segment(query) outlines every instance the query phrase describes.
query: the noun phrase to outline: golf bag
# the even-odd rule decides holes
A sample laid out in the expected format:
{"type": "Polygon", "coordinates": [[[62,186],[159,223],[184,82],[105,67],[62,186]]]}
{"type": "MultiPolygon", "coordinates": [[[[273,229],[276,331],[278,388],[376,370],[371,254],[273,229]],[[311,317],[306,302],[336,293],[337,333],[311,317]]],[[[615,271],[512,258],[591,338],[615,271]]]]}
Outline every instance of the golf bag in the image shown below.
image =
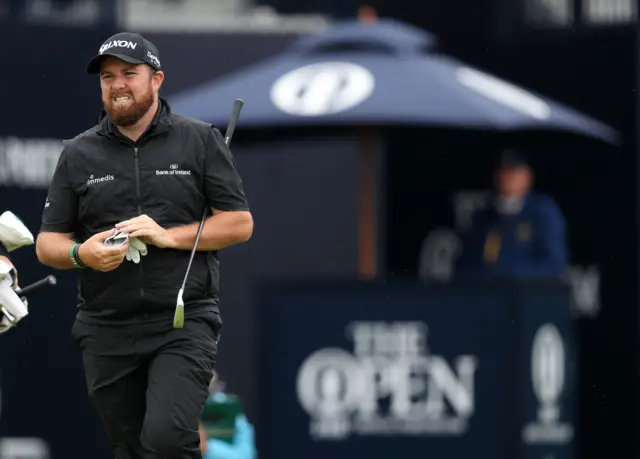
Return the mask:
{"type": "MultiPolygon", "coordinates": [[[[28,302],[26,298],[19,295],[20,290],[14,288],[17,272],[12,266],[0,260],[0,333],[5,333],[28,315],[28,302]]],[[[9,253],[21,247],[34,244],[34,239],[32,234],[20,220],[10,211],[6,211],[0,217],[0,242],[9,253]]]]}

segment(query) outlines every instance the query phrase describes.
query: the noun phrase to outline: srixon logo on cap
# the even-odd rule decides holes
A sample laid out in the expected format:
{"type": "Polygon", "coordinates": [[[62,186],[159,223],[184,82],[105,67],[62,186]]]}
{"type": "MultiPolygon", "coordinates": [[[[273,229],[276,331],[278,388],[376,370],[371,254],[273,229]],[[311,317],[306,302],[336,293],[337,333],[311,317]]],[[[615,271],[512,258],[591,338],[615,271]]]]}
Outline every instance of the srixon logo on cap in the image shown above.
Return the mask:
{"type": "Polygon", "coordinates": [[[104,44],[100,47],[99,51],[100,55],[109,49],[116,47],[123,48],[135,49],[138,43],[133,42],[125,40],[114,40],[104,44]]]}

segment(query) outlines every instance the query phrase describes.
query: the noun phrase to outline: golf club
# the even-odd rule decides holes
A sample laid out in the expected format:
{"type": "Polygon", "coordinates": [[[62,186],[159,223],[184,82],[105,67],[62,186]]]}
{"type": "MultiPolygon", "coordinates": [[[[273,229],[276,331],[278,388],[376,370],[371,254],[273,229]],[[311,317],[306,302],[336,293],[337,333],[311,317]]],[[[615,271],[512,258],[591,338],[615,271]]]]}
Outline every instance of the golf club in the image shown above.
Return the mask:
{"type": "MultiPolygon", "coordinates": [[[[178,293],[177,302],[174,316],[173,325],[174,328],[182,328],[184,325],[184,307],[183,294],[190,270],[192,262],[196,252],[203,227],[206,220],[209,208],[205,207],[202,218],[200,222],[193,249],[192,249],[189,261],[181,287],[178,293]]],[[[225,135],[225,142],[227,146],[229,146],[237,124],[241,110],[244,104],[243,100],[237,98],[234,102],[231,114],[225,135]]]]}
{"type": "Polygon", "coordinates": [[[20,296],[24,296],[39,290],[44,287],[50,286],[54,286],[57,284],[57,280],[55,276],[51,275],[46,277],[33,283],[21,288],[16,289],[14,292],[20,296]]]}
{"type": "Polygon", "coordinates": [[[0,333],[8,332],[7,321],[13,326],[15,326],[28,315],[27,305],[23,302],[29,293],[33,293],[47,286],[54,286],[58,283],[54,275],[50,275],[45,278],[35,282],[22,288],[15,288],[7,289],[3,287],[0,291],[0,319],[2,322],[2,329],[0,333]]]}

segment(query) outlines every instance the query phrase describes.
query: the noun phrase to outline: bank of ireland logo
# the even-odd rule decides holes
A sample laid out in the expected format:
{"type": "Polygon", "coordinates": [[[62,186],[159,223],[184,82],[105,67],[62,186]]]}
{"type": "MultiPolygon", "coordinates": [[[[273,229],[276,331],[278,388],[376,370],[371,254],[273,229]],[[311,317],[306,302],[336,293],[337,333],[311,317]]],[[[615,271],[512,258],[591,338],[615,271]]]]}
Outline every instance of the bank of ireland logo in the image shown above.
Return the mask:
{"type": "Polygon", "coordinates": [[[566,354],[564,341],[559,331],[553,324],[548,323],[541,326],[536,333],[533,340],[531,355],[531,383],[538,405],[536,416],[536,421],[525,426],[523,433],[523,438],[526,443],[567,443],[573,438],[573,425],[561,421],[561,406],[563,393],[566,389],[566,354]]]}
{"type": "Polygon", "coordinates": [[[174,163],[169,165],[168,169],[164,170],[156,170],[156,176],[173,176],[177,175],[186,176],[191,176],[191,170],[185,169],[180,169],[179,165],[174,163]]]}
{"type": "Polygon", "coordinates": [[[302,362],[297,375],[297,395],[301,407],[309,416],[309,435],[317,440],[341,440],[351,436],[405,436],[438,435],[459,436],[466,433],[469,421],[475,411],[475,375],[479,361],[474,355],[461,355],[449,361],[442,356],[433,354],[427,347],[427,326],[421,322],[357,322],[349,325],[346,330],[353,343],[353,351],[328,347],[313,352],[302,362]]]}
{"type": "Polygon", "coordinates": [[[295,69],[283,75],[275,81],[271,90],[270,97],[273,104],[279,109],[288,114],[299,116],[319,116],[332,114],[345,111],[363,103],[372,95],[375,83],[373,74],[363,66],[348,62],[322,62],[295,69]]]}

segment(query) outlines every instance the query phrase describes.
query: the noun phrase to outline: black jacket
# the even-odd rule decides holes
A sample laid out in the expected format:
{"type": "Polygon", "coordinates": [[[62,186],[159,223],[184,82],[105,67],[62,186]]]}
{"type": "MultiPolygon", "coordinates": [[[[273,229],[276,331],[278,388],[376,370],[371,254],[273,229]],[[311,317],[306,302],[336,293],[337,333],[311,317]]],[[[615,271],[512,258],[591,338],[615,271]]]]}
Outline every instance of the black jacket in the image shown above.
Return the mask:
{"type": "MultiPolygon", "coordinates": [[[[148,215],[164,228],[199,222],[205,207],[231,211],[248,210],[241,180],[236,170],[234,160],[219,130],[209,124],[172,113],[167,102],[161,99],[158,112],[150,128],[135,144],[120,134],[104,112],[98,125],[70,140],[66,141],[51,182],[42,218],[41,232],[74,233],[76,241],[81,242],[99,232],[112,229],[116,223],[143,214],[148,215]]],[[[88,269],[79,269],[79,320],[97,322],[152,320],[172,316],[191,251],[162,249],[149,245],[148,254],[137,264],[127,261],[113,271],[105,273],[88,269]]],[[[217,252],[198,251],[194,258],[184,294],[185,313],[216,307],[219,284],[219,265],[217,252]]]]}

